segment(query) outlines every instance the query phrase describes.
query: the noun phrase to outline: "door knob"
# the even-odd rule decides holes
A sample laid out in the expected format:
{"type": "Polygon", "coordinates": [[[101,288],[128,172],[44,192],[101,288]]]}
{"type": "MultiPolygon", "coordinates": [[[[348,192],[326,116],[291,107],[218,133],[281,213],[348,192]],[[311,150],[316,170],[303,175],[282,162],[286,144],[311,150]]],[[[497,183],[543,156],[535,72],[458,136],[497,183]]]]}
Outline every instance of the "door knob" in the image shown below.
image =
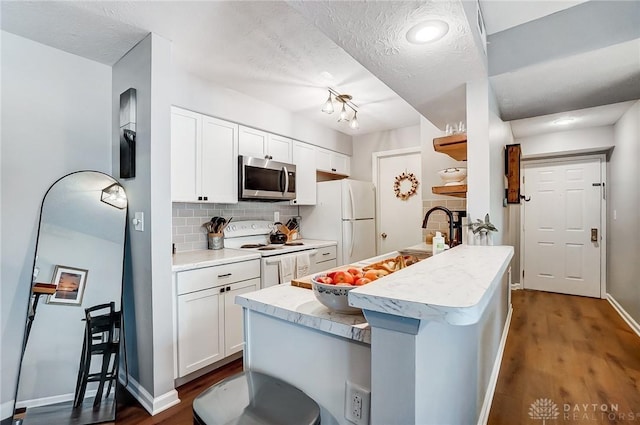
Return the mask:
{"type": "Polygon", "coordinates": [[[382,239],[386,239],[387,238],[387,234],[386,233],[382,233],[381,235],[382,239]]]}

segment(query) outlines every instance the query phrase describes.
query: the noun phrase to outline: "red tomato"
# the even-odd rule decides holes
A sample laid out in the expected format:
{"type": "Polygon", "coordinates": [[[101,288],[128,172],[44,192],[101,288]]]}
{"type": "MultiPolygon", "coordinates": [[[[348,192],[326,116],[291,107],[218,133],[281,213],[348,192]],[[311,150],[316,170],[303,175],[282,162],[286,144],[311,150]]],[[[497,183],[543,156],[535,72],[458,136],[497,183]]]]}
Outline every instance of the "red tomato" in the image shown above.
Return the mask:
{"type": "Polygon", "coordinates": [[[349,270],[348,268],[348,273],[350,273],[356,279],[360,278],[364,275],[362,275],[362,270],[355,268],[350,268],[349,270]]]}
{"type": "Polygon", "coordinates": [[[328,284],[334,284],[333,280],[331,277],[327,276],[322,276],[317,278],[316,277],[316,281],[321,283],[328,284]]]}
{"type": "Polygon", "coordinates": [[[353,284],[354,280],[354,278],[349,272],[341,271],[337,271],[334,276],[333,279],[336,284],[341,283],[353,284]]]}
{"type": "Polygon", "coordinates": [[[359,286],[361,286],[371,282],[371,280],[367,278],[363,277],[362,277],[358,279],[354,282],[354,285],[359,286]]]}

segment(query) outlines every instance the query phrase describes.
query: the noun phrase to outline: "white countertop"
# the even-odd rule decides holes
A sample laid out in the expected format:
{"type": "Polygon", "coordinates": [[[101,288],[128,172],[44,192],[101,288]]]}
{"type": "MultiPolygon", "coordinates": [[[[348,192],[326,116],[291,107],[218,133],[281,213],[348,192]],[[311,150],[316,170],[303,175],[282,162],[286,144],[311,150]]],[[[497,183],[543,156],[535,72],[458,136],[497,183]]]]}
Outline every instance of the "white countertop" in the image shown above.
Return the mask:
{"type": "Polygon", "coordinates": [[[467,325],[475,323],[480,319],[492,292],[498,285],[513,255],[513,246],[475,246],[461,245],[368,284],[349,292],[349,304],[363,309],[405,317],[437,321],[454,325],[467,325]]]}
{"type": "Polygon", "coordinates": [[[236,303],[251,310],[338,336],[369,344],[371,343],[370,327],[362,314],[350,315],[336,313],[329,311],[326,307],[316,300],[312,290],[283,284],[263,289],[255,292],[239,295],[235,299],[236,303]]]}
{"type": "MultiPolygon", "coordinates": [[[[261,251],[253,250],[225,248],[218,250],[199,250],[180,252],[172,255],[172,271],[175,272],[219,265],[261,258],[261,251]]],[[[337,245],[337,241],[325,240],[301,239],[295,242],[302,242],[303,246],[295,247],[300,250],[320,248],[337,245]]],[[[280,253],[277,251],[267,251],[272,255],[276,255],[280,253]]],[[[295,250],[289,253],[294,254],[295,250]]]]}
{"type": "Polygon", "coordinates": [[[175,272],[219,265],[261,258],[260,253],[225,248],[218,250],[199,250],[180,252],[172,255],[172,271],[175,272]]]}

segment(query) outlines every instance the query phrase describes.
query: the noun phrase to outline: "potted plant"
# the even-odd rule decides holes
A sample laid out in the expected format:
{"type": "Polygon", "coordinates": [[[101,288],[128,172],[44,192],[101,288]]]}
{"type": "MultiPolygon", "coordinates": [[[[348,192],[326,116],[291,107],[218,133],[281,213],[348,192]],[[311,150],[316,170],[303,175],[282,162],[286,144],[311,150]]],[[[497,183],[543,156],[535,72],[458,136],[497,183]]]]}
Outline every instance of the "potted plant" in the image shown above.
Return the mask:
{"type": "Polygon", "coordinates": [[[498,230],[490,221],[489,213],[487,213],[483,222],[481,219],[476,219],[476,221],[471,221],[468,225],[472,233],[469,238],[469,244],[480,245],[493,245],[491,234],[491,232],[497,232],[498,230]]]}

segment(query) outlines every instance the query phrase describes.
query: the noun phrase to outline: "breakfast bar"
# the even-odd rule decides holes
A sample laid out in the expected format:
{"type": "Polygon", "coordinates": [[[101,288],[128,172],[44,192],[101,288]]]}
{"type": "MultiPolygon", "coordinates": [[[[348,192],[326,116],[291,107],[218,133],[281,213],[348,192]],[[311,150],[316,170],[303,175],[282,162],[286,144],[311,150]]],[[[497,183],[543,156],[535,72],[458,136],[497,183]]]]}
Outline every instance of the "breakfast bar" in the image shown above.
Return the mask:
{"type": "Polygon", "coordinates": [[[282,379],[301,389],[320,405],[323,424],[351,424],[346,418],[346,391],[355,391],[364,395],[360,423],[382,424],[476,424],[487,412],[499,366],[510,314],[509,265],[514,249],[505,245],[484,247],[462,245],[403,269],[383,278],[349,291],[349,304],[362,309],[362,314],[348,315],[331,312],[316,300],[312,290],[283,285],[237,296],[236,302],[244,308],[246,346],[245,351],[245,369],[259,371],[282,379]]]}

